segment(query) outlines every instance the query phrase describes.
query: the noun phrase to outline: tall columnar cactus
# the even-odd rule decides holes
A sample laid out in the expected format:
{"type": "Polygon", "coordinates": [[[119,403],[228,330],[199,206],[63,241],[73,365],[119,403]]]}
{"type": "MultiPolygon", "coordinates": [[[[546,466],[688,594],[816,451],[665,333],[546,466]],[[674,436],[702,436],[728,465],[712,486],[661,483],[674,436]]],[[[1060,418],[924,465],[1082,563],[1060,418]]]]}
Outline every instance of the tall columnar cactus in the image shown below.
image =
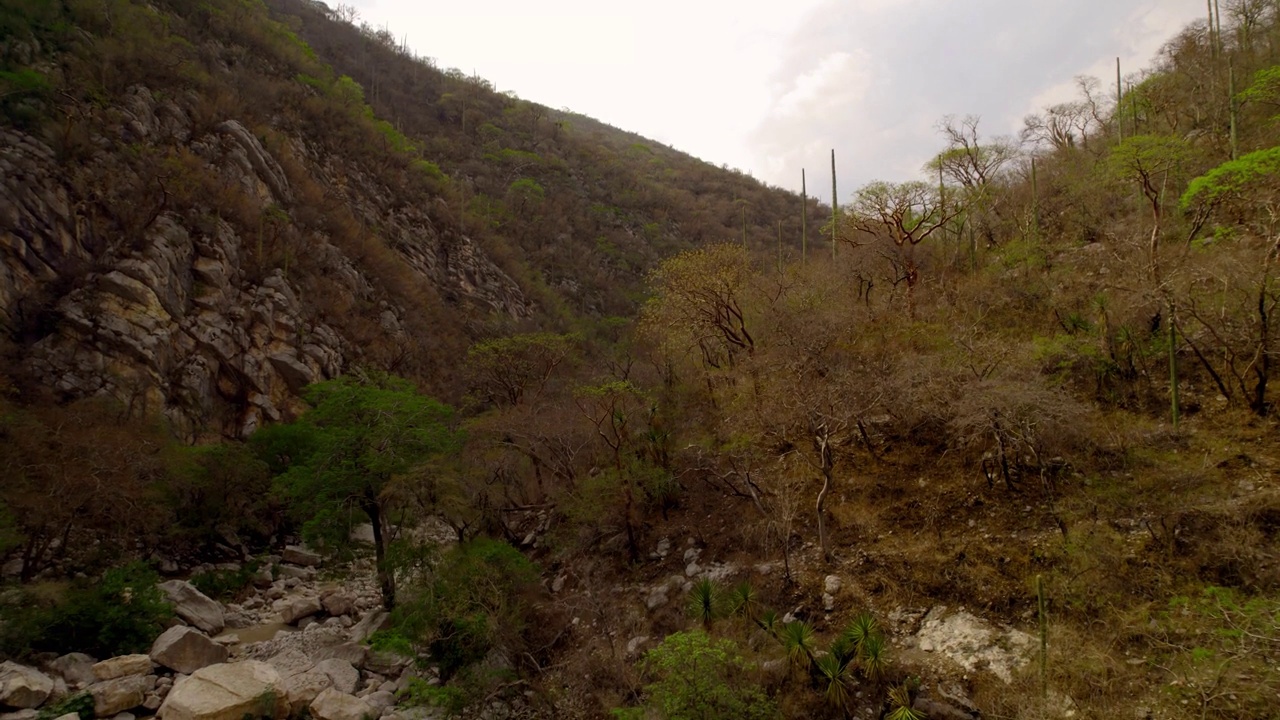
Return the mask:
{"type": "Polygon", "coordinates": [[[1169,308],[1169,341],[1168,356],[1170,376],[1170,386],[1171,418],[1174,429],[1178,428],[1180,420],[1180,408],[1179,379],[1176,360],[1176,352],[1177,334],[1175,318],[1175,305],[1170,301],[1169,308]]]}
{"type": "Polygon", "coordinates": [[[1236,100],[1234,66],[1229,61],[1228,72],[1228,85],[1229,101],[1230,141],[1231,159],[1235,161],[1238,157],[1238,109],[1236,100]]]}
{"type": "Polygon", "coordinates": [[[802,168],[802,208],[801,219],[802,237],[801,256],[802,264],[807,261],[807,212],[808,208],[807,197],[807,189],[805,169],[802,168]]]}
{"type": "Polygon", "coordinates": [[[834,148],[831,152],[832,182],[832,259],[836,257],[836,248],[838,233],[838,223],[839,219],[836,169],[835,154],[834,148]]]}
{"type": "Polygon", "coordinates": [[[1037,168],[1036,159],[1032,156],[1030,170],[1031,174],[1032,196],[1032,202],[1034,229],[1035,236],[1039,239],[1041,232],[1041,222],[1039,198],[1037,168]]]}
{"type": "Polygon", "coordinates": [[[1116,64],[1117,94],[1117,104],[1114,113],[1119,140],[1123,141],[1124,137],[1123,132],[1122,111],[1122,88],[1121,65],[1120,58],[1116,57],[1116,64]]]}

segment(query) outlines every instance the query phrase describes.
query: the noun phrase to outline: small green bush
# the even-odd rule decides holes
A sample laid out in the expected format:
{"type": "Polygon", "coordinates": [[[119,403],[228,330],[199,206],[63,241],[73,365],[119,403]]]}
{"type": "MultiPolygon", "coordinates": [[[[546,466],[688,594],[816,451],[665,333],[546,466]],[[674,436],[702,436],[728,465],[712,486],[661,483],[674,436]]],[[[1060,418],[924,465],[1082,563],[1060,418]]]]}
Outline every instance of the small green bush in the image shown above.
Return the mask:
{"type": "Polygon", "coordinates": [[[54,704],[48,705],[41,709],[36,720],[53,720],[67,714],[74,713],[78,715],[81,720],[95,720],[95,703],[92,695],[86,692],[68,696],[54,704]]]}
{"type": "Polygon", "coordinates": [[[191,584],[204,594],[212,598],[223,600],[233,599],[251,584],[255,575],[262,565],[259,561],[252,561],[235,570],[227,569],[223,570],[217,569],[207,572],[195,574],[190,579],[191,584]]]}
{"type": "Polygon", "coordinates": [[[40,651],[63,653],[77,651],[100,657],[145,652],[173,616],[173,610],[158,587],[159,578],[155,571],[143,564],[136,562],[107,572],[96,582],[79,583],[70,587],[61,601],[50,604],[38,602],[31,594],[20,593],[0,608],[0,651],[19,658],[40,651]]]}
{"type": "Polygon", "coordinates": [[[399,605],[393,615],[394,629],[405,638],[429,649],[433,661],[438,663],[442,679],[447,680],[469,665],[482,660],[493,647],[508,647],[517,642],[524,628],[525,594],[537,581],[538,571],[532,563],[513,547],[500,541],[478,538],[453,549],[436,564],[430,579],[421,587],[411,589],[406,600],[399,605]]]}

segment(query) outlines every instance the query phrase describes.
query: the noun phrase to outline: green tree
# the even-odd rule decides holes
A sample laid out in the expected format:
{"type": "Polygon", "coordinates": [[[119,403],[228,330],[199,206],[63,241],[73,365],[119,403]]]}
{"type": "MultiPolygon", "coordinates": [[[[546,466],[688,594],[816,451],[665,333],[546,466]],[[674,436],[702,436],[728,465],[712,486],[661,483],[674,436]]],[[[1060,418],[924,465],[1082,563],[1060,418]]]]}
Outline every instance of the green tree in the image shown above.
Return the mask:
{"type": "Polygon", "coordinates": [[[345,538],[345,532],[328,532],[336,528],[346,531],[350,509],[362,511],[372,525],[378,578],[385,606],[390,610],[396,603],[395,573],[387,553],[392,514],[399,504],[395,483],[418,465],[456,449],[460,434],[451,426],[452,408],[418,393],[407,380],[384,374],[368,374],[357,377],[347,376],[310,386],[303,395],[312,406],[292,428],[278,430],[266,429],[254,437],[266,452],[293,452],[287,470],[277,478],[278,487],[306,523],[305,532],[314,537],[345,538]]]}
{"type": "Polygon", "coordinates": [[[670,634],[659,646],[648,652],[641,666],[657,679],[645,688],[649,703],[668,720],[709,720],[723,718],[761,719],[778,717],[773,702],[747,677],[750,667],[740,654],[735,643],[726,639],[716,639],[699,630],[670,634]]]}
{"type": "Polygon", "coordinates": [[[1152,228],[1149,251],[1150,272],[1153,278],[1159,278],[1157,261],[1162,227],[1165,190],[1171,178],[1177,183],[1177,173],[1187,159],[1189,151],[1186,141],[1178,137],[1157,135],[1138,135],[1127,138],[1112,149],[1107,166],[1112,177],[1123,182],[1136,184],[1152,213],[1152,228]]]}
{"type": "Polygon", "coordinates": [[[1217,221],[1216,237],[1233,239],[1214,248],[1205,261],[1213,263],[1202,276],[1194,279],[1188,299],[1188,313],[1200,332],[1184,334],[1195,355],[1228,401],[1243,397],[1258,416],[1269,413],[1267,393],[1275,348],[1280,291],[1274,277],[1280,250],[1280,146],[1244,155],[1221,165],[1193,180],[1179,202],[1184,212],[1192,214],[1197,228],[1210,220],[1217,221]]]}

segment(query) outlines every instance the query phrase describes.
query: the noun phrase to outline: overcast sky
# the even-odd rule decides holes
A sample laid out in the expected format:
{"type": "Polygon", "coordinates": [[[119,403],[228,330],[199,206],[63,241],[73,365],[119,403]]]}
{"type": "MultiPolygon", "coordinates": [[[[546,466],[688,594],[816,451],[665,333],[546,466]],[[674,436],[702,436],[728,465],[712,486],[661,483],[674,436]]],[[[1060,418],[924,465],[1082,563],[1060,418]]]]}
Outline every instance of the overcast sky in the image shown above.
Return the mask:
{"type": "Polygon", "coordinates": [[[1164,42],[1206,10],[1203,0],[653,0],[641,3],[600,0],[345,0],[359,8],[362,20],[391,30],[422,55],[434,57],[441,68],[455,67],[485,77],[500,89],[552,107],[565,107],[670,145],[708,161],[742,169],[767,182],[799,190],[801,167],[809,168],[810,193],[829,198],[829,149],[836,148],[843,202],[859,184],[874,179],[905,180],[916,176],[922,163],[942,147],[935,127],[944,115],[979,114],[984,134],[1015,134],[1027,112],[1074,96],[1074,76],[1092,74],[1114,84],[1114,60],[1119,55],[1126,74],[1146,67],[1164,42]]]}

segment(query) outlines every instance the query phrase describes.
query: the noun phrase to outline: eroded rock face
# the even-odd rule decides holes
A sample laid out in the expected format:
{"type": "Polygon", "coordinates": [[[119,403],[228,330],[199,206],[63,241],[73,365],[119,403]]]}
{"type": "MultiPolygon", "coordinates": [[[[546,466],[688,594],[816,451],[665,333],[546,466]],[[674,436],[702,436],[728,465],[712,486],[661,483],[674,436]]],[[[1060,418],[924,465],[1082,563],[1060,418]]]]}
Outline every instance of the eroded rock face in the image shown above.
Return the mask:
{"type": "MultiPolygon", "coordinates": [[[[66,165],[43,141],[13,129],[0,129],[0,324],[19,331],[24,369],[38,382],[65,397],[110,396],[136,411],[161,412],[190,439],[209,432],[244,437],[264,423],[290,417],[301,408],[296,394],[309,383],[334,377],[361,357],[363,338],[344,337],[319,318],[311,292],[338,296],[335,307],[370,307],[371,325],[388,338],[405,337],[401,319],[422,309],[394,306],[378,283],[322,231],[311,229],[294,241],[308,258],[309,275],[261,272],[262,234],[221,220],[236,213],[220,206],[200,211],[173,207],[154,183],[115,154],[120,141],[164,155],[179,147],[191,164],[184,170],[238,190],[252,209],[243,217],[289,218],[302,201],[277,157],[242,123],[230,117],[197,137],[182,97],[159,99],[144,87],[134,87],[112,111],[121,118],[116,126],[104,124],[91,158],[75,169],[81,179],[120,177],[102,185],[151,187],[156,197],[136,198],[137,226],[123,233],[102,219],[119,209],[100,206],[126,198],[83,198],[66,165]]],[[[379,242],[397,252],[407,274],[436,289],[445,300],[480,315],[495,313],[519,319],[533,312],[519,287],[470,238],[432,224],[433,204],[397,207],[355,160],[332,156],[298,137],[292,153],[333,202],[347,204],[365,227],[378,227],[379,242]]]]}

